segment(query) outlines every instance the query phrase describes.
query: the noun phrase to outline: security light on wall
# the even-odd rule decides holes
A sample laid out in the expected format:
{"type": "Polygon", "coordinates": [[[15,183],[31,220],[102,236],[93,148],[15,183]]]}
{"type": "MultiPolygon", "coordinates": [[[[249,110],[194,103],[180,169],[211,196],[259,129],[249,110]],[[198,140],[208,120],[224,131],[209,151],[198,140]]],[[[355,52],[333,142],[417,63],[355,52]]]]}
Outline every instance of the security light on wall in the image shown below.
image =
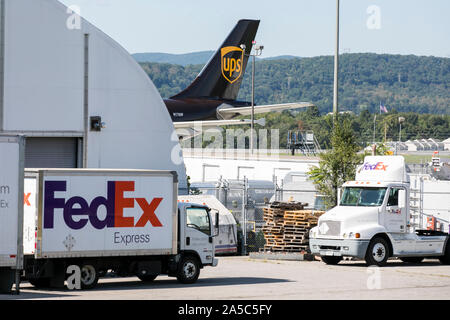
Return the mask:
{"type": "Polygon", "coordinates": [[[101,121],[101,117],[99,116],[94,116],[90,118],[90,125],[91,131],[95,131],[99,132],[103,129],[106,128],[106,123],[101,121]]]}

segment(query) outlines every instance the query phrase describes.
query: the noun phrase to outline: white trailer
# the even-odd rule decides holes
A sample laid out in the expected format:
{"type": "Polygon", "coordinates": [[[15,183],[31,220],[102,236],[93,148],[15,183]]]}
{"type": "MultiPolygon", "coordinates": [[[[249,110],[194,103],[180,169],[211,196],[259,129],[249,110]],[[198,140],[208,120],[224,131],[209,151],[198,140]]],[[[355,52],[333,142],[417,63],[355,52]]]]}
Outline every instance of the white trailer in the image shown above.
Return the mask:
{"type": "Polygon", "coordinates": [[[356,180],[344,183],[342,194],[339,204],[319,218],[318,225],[310,230],[310,248],[312,253],[321,256],[323,261],[328,264],[337,264],[344,256],[355,257],[365,260],[368,265],[384,266],[389,257],[398,257],[403,261],[409,263],[420,263],[425,257],[438,258],[444,264],[450,264],[450,245],[448,241],[449,235],[443,232],[418,229],[414,222],[416,217],[411,214],[410,205],[410,185],[403,156],[370,156],[365,158],[364,164],[357,169],[356,180]]]}
{"type": "Polygon", "coordinates": [[[178,201],[188,203],[194,203],[208,206],[211,209],[219,213],[219,219],[220,231],[218,236],[214,238],[215,250],[215,255],[226,254],[233,254],[237,253],[238,240],[237,237],[237,223],[232,213],[213,195],[191,195],[187,196],[179,196],[178,201]]]}
{"type": "Polygon", "coordinates": [[[176,172],[171,171],[129,170],[51,169],[25,171],[25,211],[24,242],[25,254],[24,277],[37,287],[60,287],[64,285],[67,268],[75,265],[81,269],[81,287],[87,289],[95,286],[99,278],[110,270],[121,276],[136,276],[145,281],[152,281],[160,274],[175,276],[181,283],[192,283],[196,281],[202,267],[207,266],[216,266],[213,237],[217,236],[218,225],[213,225],[210,210],[207,206],[185,203],[177,203],[178,180],[176,172]]]}
{"type": "MultiPolygon", "coordinates": [[[[15,276],[22,267],[23,262],[22,243],[23,209],[21,196],[23,192],[24,141],[24,138],[19,136],[12,136],[0,135],[0,292],[9,293],[16,278],[15,276]]],[[[18,284],[16,288],[18,291],[18,284]]]]}

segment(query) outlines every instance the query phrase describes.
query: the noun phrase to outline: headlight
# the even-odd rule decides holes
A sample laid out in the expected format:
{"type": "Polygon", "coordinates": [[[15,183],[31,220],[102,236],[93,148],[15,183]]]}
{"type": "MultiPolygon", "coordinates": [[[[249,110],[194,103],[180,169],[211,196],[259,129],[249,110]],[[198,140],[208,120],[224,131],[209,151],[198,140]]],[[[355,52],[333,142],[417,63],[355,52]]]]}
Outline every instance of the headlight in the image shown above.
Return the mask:
{"type": "MultiPolygon", "coordinates": [[[[351,232],[348,234],[348,238],[351,239],[353,238],[354,240],[354,238],[359,239],[361,237],[360,233],[357,233],[351,232]]],[[[344,232],[343,237],[346,238],[346,234],[344,232]]]]}

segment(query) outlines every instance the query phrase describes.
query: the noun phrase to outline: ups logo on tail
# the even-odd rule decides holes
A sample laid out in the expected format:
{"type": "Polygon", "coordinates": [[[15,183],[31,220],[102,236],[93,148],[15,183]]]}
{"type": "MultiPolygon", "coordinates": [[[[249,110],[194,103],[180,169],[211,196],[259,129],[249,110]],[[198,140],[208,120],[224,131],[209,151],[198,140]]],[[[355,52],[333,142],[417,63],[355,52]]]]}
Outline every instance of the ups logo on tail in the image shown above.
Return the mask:
{"type": "Polygon", "coordinates": [[[229,46],[221,49],[221,70],[224,77],[228,82],[233,83],[241,77],[242,73],[242,66],[244,58],[244,52],[241,48],[233,46],[229,46]]]}

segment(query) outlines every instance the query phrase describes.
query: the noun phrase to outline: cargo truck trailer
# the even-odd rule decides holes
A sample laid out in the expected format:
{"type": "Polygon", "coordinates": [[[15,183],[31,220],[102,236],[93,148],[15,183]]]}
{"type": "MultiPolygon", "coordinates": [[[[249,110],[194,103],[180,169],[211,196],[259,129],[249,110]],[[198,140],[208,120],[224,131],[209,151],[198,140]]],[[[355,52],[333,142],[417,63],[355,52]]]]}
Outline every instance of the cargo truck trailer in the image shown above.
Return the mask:
{"type": "Polygon", "coordinates": [[[153,281],[160,273],[176,277],[181,283],[193,283],[198,279],[201,267],[216,266],[218,262],[214,255],[214,237],[218,236],[219,220],[217,216],[213,225],[210,209],[204,205],[192,203],[177,203],[177,173],[172,171],[132,170],[49,169],[25,171],[24,196],[24,278],[37,287],[62,287],[68,275],[67,268],[71,266],[77,266],[81,272],[81,288],[86,289],[94,287],[100,277],[110,272],[120,276],[135,276],[144,281],[153,281]]]}

